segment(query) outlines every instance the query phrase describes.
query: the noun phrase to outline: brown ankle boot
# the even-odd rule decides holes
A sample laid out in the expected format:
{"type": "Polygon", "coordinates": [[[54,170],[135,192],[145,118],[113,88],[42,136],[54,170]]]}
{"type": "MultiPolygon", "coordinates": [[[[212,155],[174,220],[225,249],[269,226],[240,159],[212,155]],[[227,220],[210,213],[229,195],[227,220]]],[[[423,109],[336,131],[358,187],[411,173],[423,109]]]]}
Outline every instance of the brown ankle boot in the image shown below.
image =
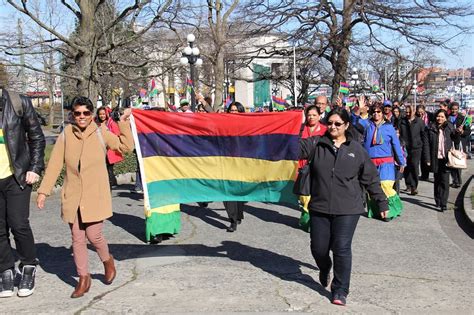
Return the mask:
{"type": "Polygon", "coordinates": [[[116,270],[114,264],[114,260],[112,255],[110,255],[110,257],[107,261],[103,262],[105,270],[104,274],[105,276],[105,284],[109,285],[110,284],[112,283],[116,275],[116,270]]]}
{"type": "Polygon", "coordinates": [[[79,276],[79,281],[74,291],[71,296],[71,298],[75,298],[82,297],[84,294],[85,293],[89,291],[91,284],[91,278],[89,273],[88,275],[84,276],[79,276]]]}

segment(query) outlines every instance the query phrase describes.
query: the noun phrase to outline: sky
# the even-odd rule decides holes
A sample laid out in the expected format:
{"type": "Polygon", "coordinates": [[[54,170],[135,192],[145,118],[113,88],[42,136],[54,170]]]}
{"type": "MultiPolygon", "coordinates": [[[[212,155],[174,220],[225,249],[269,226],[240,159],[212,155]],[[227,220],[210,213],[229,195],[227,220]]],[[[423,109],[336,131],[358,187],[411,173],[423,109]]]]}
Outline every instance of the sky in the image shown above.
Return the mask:
{"type": "Polygon", "coordinates": [[[469,35],[461,36],[458,40],[454,40],[453,43],[454,47],[458,47],[459,56],[455,56],[448,52],[444,50],[439,49],[436,53],[445,64],[448,68],[452,69],[463,68],[474,67],[474,33],[469,35]]]}
{"type": "MultiPolygon", "coordinates": [[[[455,69],[463,67],[465,68],[470,67],[474,67],[474,27],[472,30],[472,34],[462,35],[457,37],[449,43],[458,51],[457,55],[454,55],[450,52],[440,49],[434,49],[435,53],[441,61],[441,66],[450,69],[455,69]]],[[[15,13],[18,17],[22,16],[15,11],[10,5],[6,4],[5,0],[0,0],[0,29],[5,30],[13,26],[16,28],[16,20],[15,13]]],[[[466,23],[474,25],[474,16],[469,19],[465,19],[466,23]]],[[[472,2],[474,8],[474,0],[465,0],[468,2],[472,2]]]]}

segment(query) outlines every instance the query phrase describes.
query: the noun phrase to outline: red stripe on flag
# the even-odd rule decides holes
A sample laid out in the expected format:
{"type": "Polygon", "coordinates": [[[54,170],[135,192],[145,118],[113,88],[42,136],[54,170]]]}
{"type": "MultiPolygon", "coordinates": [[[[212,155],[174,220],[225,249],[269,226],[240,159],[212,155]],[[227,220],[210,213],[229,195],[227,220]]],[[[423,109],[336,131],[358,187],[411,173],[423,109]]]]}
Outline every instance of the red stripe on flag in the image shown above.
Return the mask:
{"type": "Polygon", "coordinates": [[[266,134],[287,134],[298,135],[301,123],[301,112],[267,113],[223,114],[219,113],[210,113],[203,115],[197,115],[189,113],[175,113],[167,112],[149,111],[134,109],[133,114],[135,120],[138,133],[149,133],[195,135],[248,136],[266,134]],[[168,123],[173,120],[173,127],[168,123]]]}

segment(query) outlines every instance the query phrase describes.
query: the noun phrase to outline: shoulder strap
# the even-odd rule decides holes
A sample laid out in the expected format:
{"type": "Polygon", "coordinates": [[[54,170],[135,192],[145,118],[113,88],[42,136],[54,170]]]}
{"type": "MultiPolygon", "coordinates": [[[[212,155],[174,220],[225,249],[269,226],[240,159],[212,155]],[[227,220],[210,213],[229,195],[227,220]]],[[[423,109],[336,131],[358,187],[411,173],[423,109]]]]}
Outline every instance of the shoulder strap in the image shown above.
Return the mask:
{"type": "Polygon", "coordinates": [[[97,138],[98,136],[99,140],[101,142],[105,155],[107,152],[107,150],[105,142],[103,138],[102,131],[101,133],[101,129],[99,126],[96,130],[97,138]]]}
{"type": "Polygon", "coordinates": [[[14,92],[9,92],[10,99],[12,103],[15,113],[18,117],[22,117],[23,115],[23,111],[22,102],[21,98],[19,94],[14,92]]]}

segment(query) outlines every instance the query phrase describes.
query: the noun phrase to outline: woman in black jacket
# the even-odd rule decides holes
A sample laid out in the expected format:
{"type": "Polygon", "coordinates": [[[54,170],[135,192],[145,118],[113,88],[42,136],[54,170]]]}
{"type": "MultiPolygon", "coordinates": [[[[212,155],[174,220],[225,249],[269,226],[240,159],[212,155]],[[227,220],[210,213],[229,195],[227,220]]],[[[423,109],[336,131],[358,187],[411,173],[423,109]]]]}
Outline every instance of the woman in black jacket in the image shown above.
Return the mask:
{"type": "Polygon", "coordinates": [[[446,111],[440,108],[435,115],[435,122],[430,125],[425,133],[424,142],[424,158],[428,166],[431,166],[434,176],[434,196],[436,207],[439,207],[441,212],[446,211],[449,192],[449,185],[450,169],[446,166],[448,161],[448,152],[452,147],[453,142],[459,141],[458,136],[453,125],[448,120],[448,115],[446,111]]]}
{"type": "Polygon", "coordinates": [[[332,250],[334,259],[334,278],[331,285],[332,299],[332,304],[345,305],[349,289],[352,259],[351,248],[352,239],[360,216],[365,212],[363,201],[362,186],[366,188],[371,197],[379,206],[381,218],[385,218],[388,212],[388,203],[385,195],[381,188],[377,170],[362,145],[350,137],[350,116],[344,109],[336,108],[327,115],[327,131],[324,136],[302,139],[300,143],[300,159],[306,159],[310,156],[314,156],[311,166],[311,199],[309,204],[310,218],[311,251],[320,270],[319,279],[322,286],[328,287],[332,262],[328,251],[332,250]]]}

